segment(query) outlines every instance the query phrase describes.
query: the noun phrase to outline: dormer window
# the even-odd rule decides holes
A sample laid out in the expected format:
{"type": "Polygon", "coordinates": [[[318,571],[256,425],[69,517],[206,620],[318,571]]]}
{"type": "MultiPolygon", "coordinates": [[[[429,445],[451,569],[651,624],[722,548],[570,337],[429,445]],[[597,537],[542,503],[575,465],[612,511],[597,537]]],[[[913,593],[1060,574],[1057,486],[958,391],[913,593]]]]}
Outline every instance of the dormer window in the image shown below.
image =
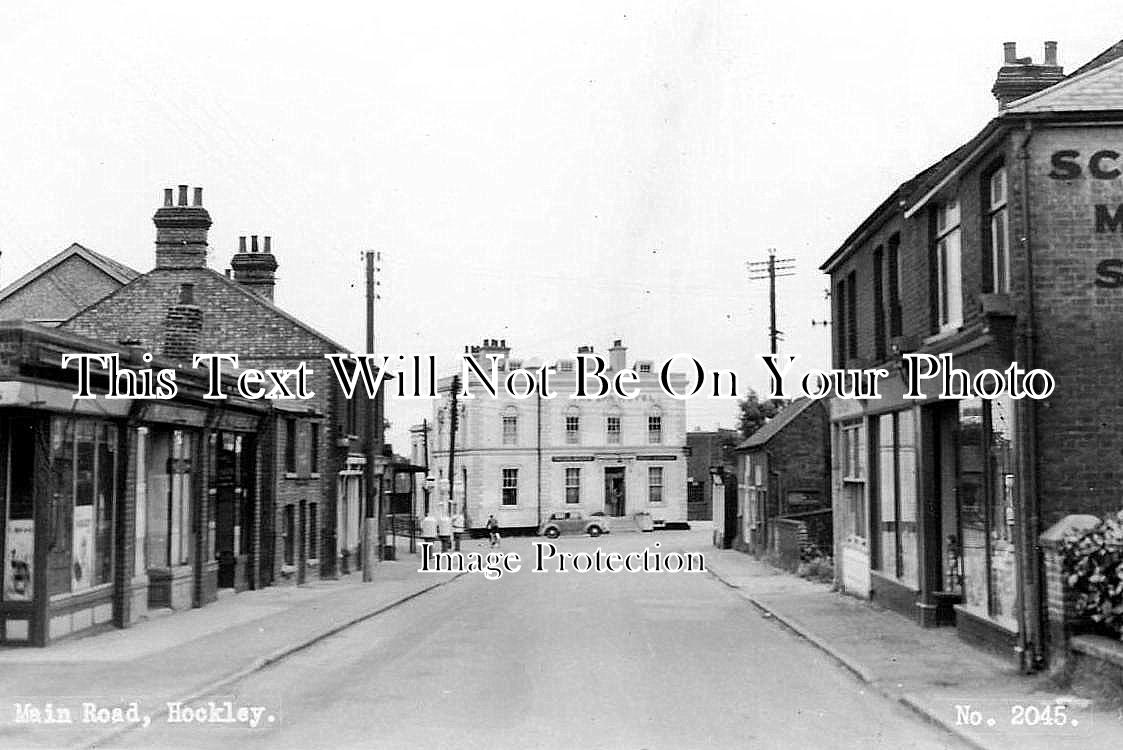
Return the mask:
{"type": "Polygon", "coordinates": [[[962,289],[960,225],[960,207],[957,199],[953,199],[938,206],[936,210],[936,233],[938,322],[940,332],[957,330],[962,324],[962,289]]]}

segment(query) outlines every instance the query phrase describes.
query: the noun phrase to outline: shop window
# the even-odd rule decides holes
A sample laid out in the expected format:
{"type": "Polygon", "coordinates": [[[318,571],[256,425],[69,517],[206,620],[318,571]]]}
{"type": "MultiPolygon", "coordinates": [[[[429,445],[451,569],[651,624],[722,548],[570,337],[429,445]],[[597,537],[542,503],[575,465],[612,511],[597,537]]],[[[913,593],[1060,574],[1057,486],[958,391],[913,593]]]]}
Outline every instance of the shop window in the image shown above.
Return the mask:
{"type": "Polygon", "coordinates": [[[518,468],[502,468],[501,499],[502,506],[514,506],[518,504],[518,468]]]}
{"type": "Polygon", "coordinates": [[[876,424],[878,456],[875,506],[877,513],[877,554],[873,561],[875,567],[885,574],[914,587],[918,585],[919,554],[917,521],[915,420],[912,410],[880,415],[876,424]]]}
{"type": "Polygon", "coordinates": [[[52,485],[47,580],[49,594],[74,592],[110,582],[112,574],[112,541],[113,507],[116,495],[117,428],[94,420],[57,417],[51,420],[51,469],[52,485]]]}
{"type": "Polygon", "coordinates": [[[39,433],[35,423],[30,420],[16,418],[8,422],[8,473],[9,481],[6,514],[4,547],[6,558],[3,562],[3,585],[2,600],[7,601],[28,601],[33,598],[34,550],[34,472],[29,470],[36,465],[36,446],[39,433]],[[25,467],[25,470],[12,471],[12,467],[25,467]]]}
{"type": "Polygon", "coordinates": [[[575,504],[580,503],[580,482],[581,472],[580,468],[566,468],[565,473],[565,500],[567,504],[575,504]]]}
{"type": "Polygon", "coordinates": [[[173,432],[154,432],[149,444],[148,467],[148,520],[147,557],[149,566],[164,567],[188,564],[191,560],[192,525],[191,527],[193,456],[194,437],[189,433],[174,430],[173,432]]]}
{"type": "Polygon", "coordinates": [[[663,467],[648,467],[648,501],[651,503],[661,503],[663,500],[663,467]]]}
{"type": "Polygon", "coordinates": [[[1004,167],[1000,167],[992,173],[987,181],[987,214],[989,247],[991,264],[992,291],[999,293],[1008,293],[1010,289],[1010,266],[1008,232],[1007,191],[1007,174],[1004,167]]]}
{"type": "Polygon", "coordinates": [[[621,441],[621,425],[620,416],[616,415],[609,415],[606,420],[606,439],[608,444],[619,444],[621,441]]]}
{"type": "Polygon", "coordinates": [[[1015,483],[1013,403],[1009,396],[992,400],[966,399],[959,402],[958,461],[957,494],[959,499],[964,606],[970,611],[993,620],[1012,632],[1016,630],[1017,583],[1015,533],[1015,483]]]}
{"type": "Polygon", "coordinates": [[[962,287],[960,224],[960,207],[956,199],[936,207],[936,254],[938,327],[941,332],[955,330],[962,326],[962,287]]]}
{"type": "Polygon", "coordinates": [[[843,530],[849,542],[865,543],[867,536],[867,514],[865,488],[866,481],[864,431],[860,422],[844,425],[839,432],[839,447],[843,508],[843,530]]]}
{"type": "Polygon", "coordinates": [[[297,420],[293,418],[285,418],[284,471],[289,474],[295,474],[297,471],[297,420]]]}

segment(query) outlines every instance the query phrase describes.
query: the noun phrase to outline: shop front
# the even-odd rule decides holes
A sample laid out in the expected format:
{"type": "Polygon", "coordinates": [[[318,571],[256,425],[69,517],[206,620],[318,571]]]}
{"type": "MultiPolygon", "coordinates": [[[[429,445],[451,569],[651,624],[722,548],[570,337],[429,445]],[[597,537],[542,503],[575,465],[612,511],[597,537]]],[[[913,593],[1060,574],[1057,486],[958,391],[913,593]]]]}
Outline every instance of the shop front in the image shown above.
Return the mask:
{"type": "Polygon", "coordinates": [[[16,405],[0,412],[0,486],[3,490],[3,512],[0,516],[0,553],[4,562],[3,586],[0,590],[0,642],[7,644],[38,645],[79,632],[112,625],[118,615],[115,597],[115,520],[123,499],[122,421],[127,404],[120,404],[113,413],[53,413],[44,408],[70,395],[62,389],[34,385],[35,399],[20,405],[29,384],[15,384],[16,399],[3,402],[16,405]]]}

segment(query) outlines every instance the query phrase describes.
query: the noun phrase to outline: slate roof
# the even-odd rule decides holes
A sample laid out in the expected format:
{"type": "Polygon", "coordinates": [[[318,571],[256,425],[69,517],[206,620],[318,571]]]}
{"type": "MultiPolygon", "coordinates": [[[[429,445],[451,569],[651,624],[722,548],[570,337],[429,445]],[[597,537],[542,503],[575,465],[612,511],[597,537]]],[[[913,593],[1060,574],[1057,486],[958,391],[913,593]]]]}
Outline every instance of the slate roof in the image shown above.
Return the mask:
{"type": "Polygon", "coordinates": [[[5,299],[74,255],[82,258],[120,284],[125,285],[141,275],[139,272],[119,262],[76,243],[71,245],[0,290],[0,301],[5,299]]]}
{"type": "Polygon", "coordinates": [[[1061,112],[1123,110],[1123,57],[1118,57],[1105,64],[1090,68],[1084,72],[1067,78],[1048,88],[1011,103],[1004,112],[1011,114],[1021,114],[1045,112],[1061,112]]]}
{"type": "Polygon", "coordinates": [[[807,397],[802,397],[788,404],[747,439],[737,446],[737,450],[745,450],[763,446],[809,408],[818,401],[807,397]]]}

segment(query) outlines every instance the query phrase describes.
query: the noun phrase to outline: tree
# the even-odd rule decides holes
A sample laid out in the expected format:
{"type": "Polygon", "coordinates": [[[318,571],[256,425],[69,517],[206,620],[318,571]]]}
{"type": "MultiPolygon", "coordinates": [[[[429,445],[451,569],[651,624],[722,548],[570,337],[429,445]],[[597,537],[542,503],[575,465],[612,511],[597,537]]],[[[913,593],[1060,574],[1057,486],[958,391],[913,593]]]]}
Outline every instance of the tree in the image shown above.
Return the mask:
{"type": "Polygon", "coordinates": [[[767,420],[772,418],[784,405],[783,400],[773,399],[761,401],[755,391],[750,390],[746,397],[739,401],[739,417],[738,428],[743,438],[747,439],[761,427],[767,420]]]}

